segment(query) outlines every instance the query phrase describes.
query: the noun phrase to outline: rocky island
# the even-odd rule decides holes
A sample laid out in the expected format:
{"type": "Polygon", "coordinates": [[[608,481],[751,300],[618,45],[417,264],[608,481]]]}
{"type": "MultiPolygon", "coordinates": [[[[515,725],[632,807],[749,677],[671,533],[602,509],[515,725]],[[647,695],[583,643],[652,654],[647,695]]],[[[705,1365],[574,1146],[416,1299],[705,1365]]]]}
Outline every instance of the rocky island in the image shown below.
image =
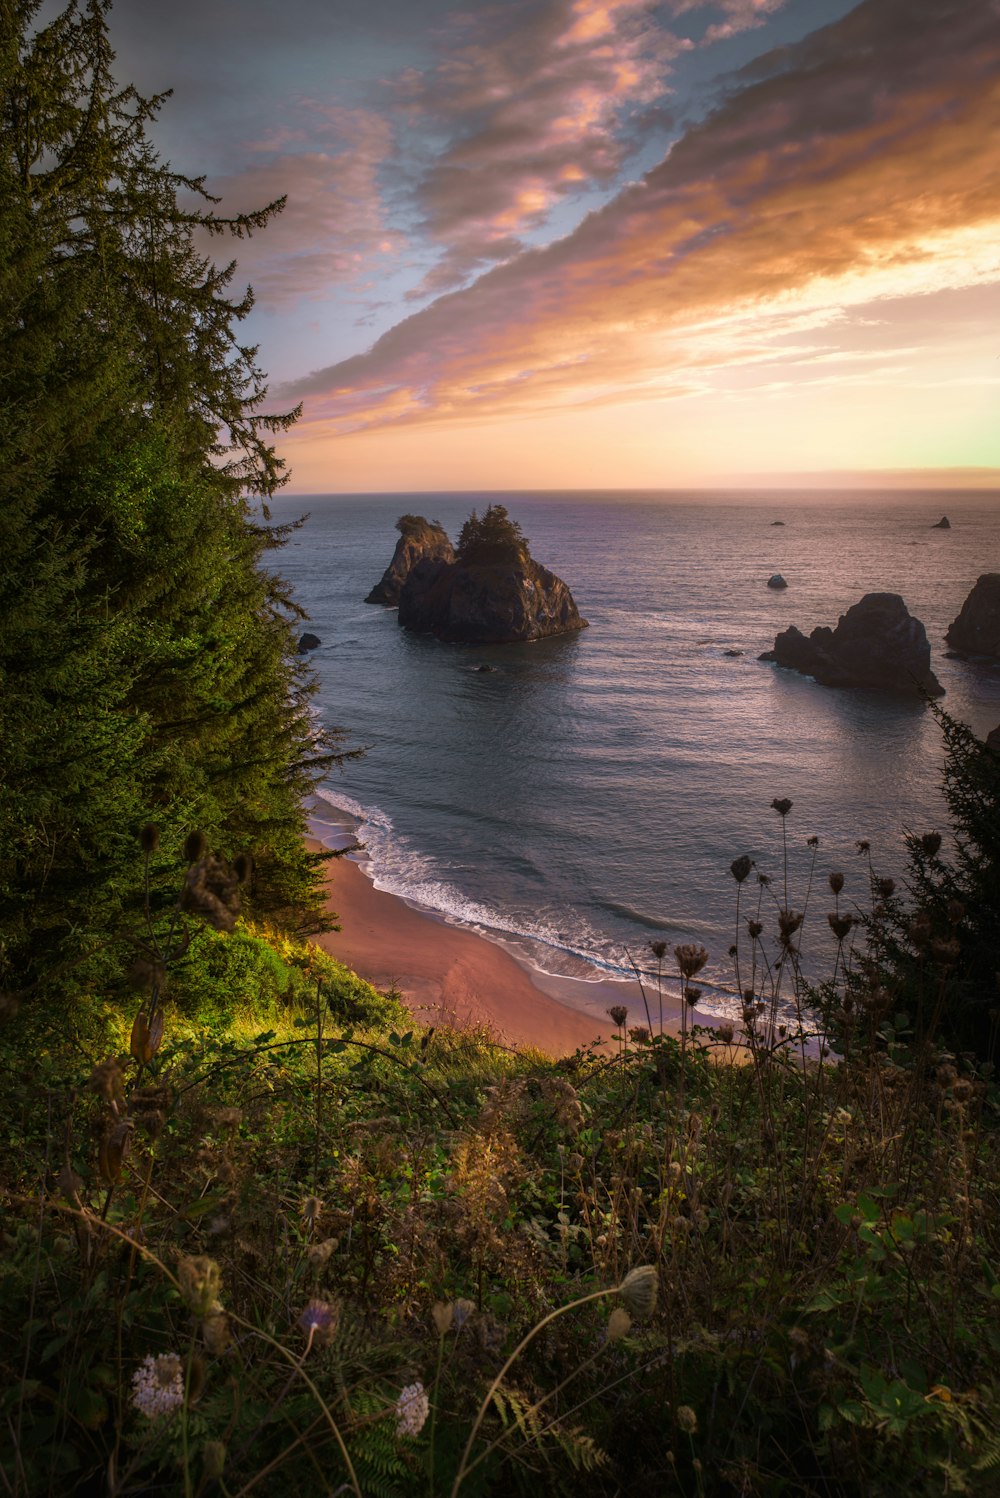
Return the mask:
{"type": "Polygon", "coordinates": [[[1000,660],[1000,573],[988,573],[980,576],[964,603],[958,616],[948,628],[945,638],[951,648],[963,655],[985,656],[1000,660]]]}
{"type": "Polygon", "coordinates": [[[943,689],[930,667],[930,647],[923,623],[910,615],[901,596],[890,593],[870,593],[841,616],[835,629],[819,626],[807,637],[794,626],[776,636],[773,650],[763,653],[759,658],[800,672],[826,686],[875,688],[896,693],[943,695],[943,689]]]}
{"type": "Polygon", "coordinates": [[[385,594],[375,597],[392,574],[403,575],[398,594],[399,625],[453,643],[491,644],[525,642],[586,628],[566,583],[531,557],[526,538],[502,505],[490,505],[481,518],[474,511],[464,525],[454,550],[440,527],[431,527],[419,517],[405,516],[396,524],[402,533],[392,563],[368,601],[383,601],[385,594]]]}
{"type": "Polygon", "coordinates": [[[414,566],[421,561],[453,561],[454,552],[451,542],[440,524],[412,514],[405,514],[396,521],[396,528],[400,533],[393,556],[382,577],[366,597],[365,602],[390,607],[398,607],[402,589],[414,566]]]}

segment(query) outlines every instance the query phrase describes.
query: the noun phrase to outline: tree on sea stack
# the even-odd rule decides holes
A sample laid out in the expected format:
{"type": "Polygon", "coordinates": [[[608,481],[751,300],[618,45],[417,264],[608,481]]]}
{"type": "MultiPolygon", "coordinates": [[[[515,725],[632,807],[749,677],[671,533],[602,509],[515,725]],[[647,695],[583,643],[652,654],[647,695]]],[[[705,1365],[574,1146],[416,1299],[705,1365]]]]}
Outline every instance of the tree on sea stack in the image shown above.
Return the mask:
{"type": "Polygon", "coordinates": [[[464,565],[486,565],[505,561],[524,562],[530,558],[528,543],[518,523],[510,518],[506,508],[499,504],[490,504],[481,518],[474,509],[461,530],[456,551],[457,560],[464,565]]]}
{"type": "Polygon", "coordinates": [[[268,498],[286,479],[270,438],[296,418],[263,410],[265,379],[237,332],[253,296],[229,296],[235,263],[219,268],[195,249],[195,233],[248,235],[264,227],[281,202],[250,215],[220,218],[200,179],[180,175],[158,159],[145,131],[161,104],[113,81],[106,0],[75,3],[37,30],[37,0],[0,0],[0,673],[5,701],[0,727],[0,985],[18,990],[95,954],[90,978],[107,966],[100,944],[130,921],[141,888],[138,828],[151,820],[161,831],[152,871],[152,904],[172,898],[175,858],[187,830],[197,825],[223,855],[252,848],[257,871],[249,909],[283,921],[307,921],[318,906],[315,869],[302,847],[302,796],[330,761],[333,746],[317,740],[308,712],[310,673],[295,652],[296,609],[283,586],[260,566],[264,553],[288,535],[257,516],[247,494],[268,498]]]}

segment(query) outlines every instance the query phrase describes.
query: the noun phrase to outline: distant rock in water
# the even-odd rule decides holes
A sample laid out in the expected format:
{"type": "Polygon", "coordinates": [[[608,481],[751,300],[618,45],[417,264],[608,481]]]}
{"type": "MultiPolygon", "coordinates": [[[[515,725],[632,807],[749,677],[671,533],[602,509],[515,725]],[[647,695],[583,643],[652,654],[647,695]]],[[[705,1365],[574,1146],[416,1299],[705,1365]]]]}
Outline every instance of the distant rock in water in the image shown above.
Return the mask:
{"type": "Polygon", "coordinates": [[[744,651],[739,649],[730,648],[723,651],[723,655],[726,657],[733,658],[744,656],[744,651]]]}
{"type": "Polygon", "coordinates": [[[321,642],[320,638],[310,632],[305,632],[300,636],[297,646],[297,654],[304,654],[320,646],[321,642]]]}
{"type": "Polygon", "coordinates": [[[774,649],[758,657],[798,671],[827,686],[876,688],[885,691],[914,694],[922,690],[935,697],[944,693],[930,666],[930,647],[923,623],[910,615],[901,596],[889,593],[870,593],[841,616],[835,629],[816,627],[807,639],[795,626],[776,635],[774,649]]]}
{"type": "Polygon", "coordinates": [[[943,517],[930,528],[939,529],[950,529],[951,527],[950,522],[947,516],[941,516],[943,517]]]}
{"type": "Polygon", "coordinates": [[[964,603],[958,616],[948,628],[945,638],[949,646],[965,655],[981,655],[1000,659],[1000,573],[988,573],[980,576],[964,603]]]}
{"type": "Polygon", "coordinates": [[[453,560],[423,558],[410,570],[399,600],[399,624],[405,628],[455,643],[514,643],[575,631],[586,627],[566,583],[531,558],[528,545],[516,522],[510,520],[504,506],[490,506],[481,519],[474,513],[464,525],[453,560]]]}
{"type": "Polygon", "coordinates": [[[779,590],[787,588],[788,586],[787,582],[780,573],[776,573],[769,578],[767,584],[768,588],[779,590]]]}
{"type": "Polygon", "coordinates": [[[402,589],[414,566],[424,560],[451,562],[454,555],[453,547],[444,529],[436,522],[429,522],[423,517],[406,513],[396,523],[396,528],[400,533],[392,559],[379,582],[366,597],[365,602],[390,607],[398,606],[402,589]]]}
{"type": "Polygon", "coordinates": [[[780,520],[775,520],[771,522],[772,527],[777,526],[784,526],[786,523],[780,520]]]}

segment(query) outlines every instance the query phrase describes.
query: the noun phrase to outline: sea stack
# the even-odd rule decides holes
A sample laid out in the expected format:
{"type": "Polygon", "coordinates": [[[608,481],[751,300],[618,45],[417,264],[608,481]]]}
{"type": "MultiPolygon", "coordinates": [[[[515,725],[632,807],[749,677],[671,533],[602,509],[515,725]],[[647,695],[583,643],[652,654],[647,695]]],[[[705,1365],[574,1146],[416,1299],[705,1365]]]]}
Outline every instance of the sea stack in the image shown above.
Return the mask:
{"type": "Polygon", "coordinates": [[[454,643],[495,644],[525,642],[587,628],[565,583],[530,557],[527,540],[502,505],[490,505],[481,518],[474,511],[463,527],[453,559],[421,558],[411,570],[400,594],[398,620],[402,627],[454,643]]]}
{"type": "Polygon", "coordinates": [[[381,579],[366,597],[365,602],[390,607],[398,607],[402,589],[414,566],[422,560],[451,562],[454,555],[453,547],[446,533],[438,522],[431,522],[420,516],[405,514],[396,521],[396,528],[400,533],[393,556],[381,579]]]}
{"type": "Polygon", "coordinates": [[[780,573],[775,573],[769,578],[767,584],[768,589],[781,590],[788,588],[787,582],[780,573]]]}
{"type": "Polygon", "coordinates": [[[807,638],[795,626],[777,635],[773,649],[758,658],[801,672],[825,686],[873,688],[893,693],[943,695],[943,689],[930,667],[930,647],[923,623],[910,615],[901,596],[889,593],[870,593],[841,616],[835,629],[819,626],[807,638]]]}
{"type": "Polygon", "coordinates": [[[943,517],[930,528],[938,529],[951,529],[950,522],[947,516],[941,516],[943,517]]]}
{"type": "Polygon", "coordinates": [[[980,576],[966,599],[958,616],[949,627],[945,637],[948,644],[956,651],[964,655],[975,655],[1000,659],[1000,573],[988,573],[980,576]]]}

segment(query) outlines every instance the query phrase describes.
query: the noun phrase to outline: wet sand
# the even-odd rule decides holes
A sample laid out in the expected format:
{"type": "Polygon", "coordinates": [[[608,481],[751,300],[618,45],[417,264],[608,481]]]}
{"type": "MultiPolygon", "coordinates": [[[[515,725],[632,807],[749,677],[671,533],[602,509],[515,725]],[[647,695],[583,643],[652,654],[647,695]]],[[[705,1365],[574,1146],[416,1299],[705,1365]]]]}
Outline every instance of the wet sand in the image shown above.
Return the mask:
{"type": "MultiPolygon", "coordinates": [[[[555,1058],[614,1035],[614,1027],[606,1012],[612,1004],[627,1004],[630,1024],[646,1023],[638,985],[610,981],[587,982],[541,974],[521,963],[501,946],[470,930],[448,923],[376,887],[357,864],[345,856],[328,861],[328,904],[343,929],[316,937],[322,948],[380,989],[396,988],[419,1023],[464,1027],[486,1025],[502,1043],[518,1047],[531,1046],[555,1058]],[[560,997],[572,993],[573,1004],[560,997]]],[[[678,1029],[676,1007],[671,1003],[670,1030],[678,1029]]],[[[322,844],[310,839],[309,846],[317,850],[322,844]]]]}

